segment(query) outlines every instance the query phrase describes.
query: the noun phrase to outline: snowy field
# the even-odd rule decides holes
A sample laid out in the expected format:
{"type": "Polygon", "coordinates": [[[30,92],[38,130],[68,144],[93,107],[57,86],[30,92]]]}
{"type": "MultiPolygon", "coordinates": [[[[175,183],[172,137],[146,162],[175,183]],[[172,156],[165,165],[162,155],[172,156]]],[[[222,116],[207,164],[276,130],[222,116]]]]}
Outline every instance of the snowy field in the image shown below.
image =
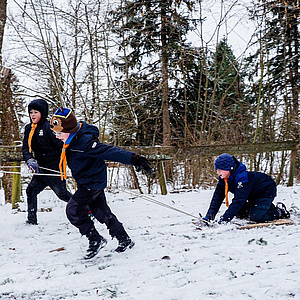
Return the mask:
{"type": "MultiPolygon", "coordinates": [[[[300,299],[300,231],[299,227],[300,185],[290,188],[278,186],[279,196],[274,200],[286,202],[288,208],[294,207],[292,217],[296,225],[246,230],[236,230],[237,224],[219,225],[215,228],[204,228],[198,231],[193,223],[193,218],[164,207],[131,196],[123,192],[107,193],[108,201],[112,210],[123,223],[136,244],[132,249],[120,254],[113,252],[117,245],[117,241],[109,239],[106,228],[96,221],[96,227],[109,241],[106,247],[94,258],[88,261],[82,259],[88,244],[86,237],[81,237],[76,228],[70,225],[65,215],[65,203],[57,199],[51,191],[44,191],[39,197],[39,210],[38,216],[39,226],[25,225],[26,213],[26,204],[22,203],[19,211],[12,211],[10,205],[0,205],[1,230],[0,273],[0,299],[69,299],[110,299],[143,300],[238,299],[300,299]],[[63,247],[63,251],[51,251],[63,247]]],[[[205,214],[214,190],[200,190],[186,193],[150,196],[157,200],[196,216],[200,213],[205,214]]]]}

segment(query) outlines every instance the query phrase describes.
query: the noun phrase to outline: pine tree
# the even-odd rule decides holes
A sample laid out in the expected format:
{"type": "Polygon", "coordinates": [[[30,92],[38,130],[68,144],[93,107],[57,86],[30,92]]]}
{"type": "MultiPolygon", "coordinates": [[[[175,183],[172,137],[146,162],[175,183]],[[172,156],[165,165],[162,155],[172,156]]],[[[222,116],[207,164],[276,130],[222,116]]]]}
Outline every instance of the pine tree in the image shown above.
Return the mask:
{"type": "Polygon", "coordinates": [[[298,120],[299,108],[299,86],[300,82],[299,69],[299,20],[300,14],[299,1],[285,1],[261,0],[253,9],[253,18],[257,20],[261,24],[257,42],[260,50],[248,59],[255,61],[259,57],[259,67],[261,71],[260,81],[257,85],[257,95],[261,95],[260,99],[262,112],[258,124],[261,124],[259,133],[260,135],[260,140],[276,140],[281,139],[285,140],[289,138],[295,139],[299,138],[298,120]],[[279,116],[278,112],[282,112],[279,116]]]}
{"type": "MultiPolygon", "coordinates": [[[[160,142],[164,145],[170,145],[171,141],[171,123],[170,123],[172,111],[170,96],[171,83],[175,80],[173,72],[177,67],[182,56],[182,52],[183,46],[186,42],[185,38],[192,25],[192,21],[189,17],[189,13],[192,9],[193,1],[176,1],[172,0],[166,1],[146,1],[137,0],[133,1],[123,1],[120,7],[112,12],[115,32],[120,40],[119,58],[115,62],[115,66],[122,74],[120,77],[119,84],[122,88],[122,97],[120,103],[123,108],[123,113],[126,114],[124,108],[128,111],[128,115],[134,116],[131,123],[134,123],[135,131],[140,132],[146,130],[144,143],[149,144],[160,142]],[[141,124],[148,124],[148,121],[155,123],[156,131],[148,125],[141,129],[141,124]],[[156,117],[152,121],[144,118],[151,115],[156,117]],[[146,107],[148,111],[143,115],[143,107],[146,107]],[[142,117],[137,114],[142,112],[142,117]],[[157,111],[157,107],[160,107],[160,111],[157,111]],[[187,13],[182,9],[186,8],[187,13]],[[156,119],[159,115],[160,120],[156,119]],[[132,81],[132,79],[140,81],[132,81]],[[125,98],[127,102],[122,99],[125,98]]],[[[118,112],[115,118],[119,118],[118,112]]]]}

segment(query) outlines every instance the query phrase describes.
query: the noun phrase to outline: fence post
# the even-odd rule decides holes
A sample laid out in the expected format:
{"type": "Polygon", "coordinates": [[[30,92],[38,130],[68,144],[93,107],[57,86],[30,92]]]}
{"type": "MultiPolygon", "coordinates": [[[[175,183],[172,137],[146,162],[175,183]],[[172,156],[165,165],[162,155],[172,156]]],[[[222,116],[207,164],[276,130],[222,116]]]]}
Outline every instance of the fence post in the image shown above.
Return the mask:
{"type": "Polygon", "coordinates": [[[14,166],[13,171],[14,172],[12,180],[12,208],[14,209],[18,207],[18,204],[16,203],[20,202],[21,190],[21,174],[18,173],[21,173],[21,168],[20,170],[21,163],[19,162],[14,162],[13,165],[14,166]]]}
{"type": "Polygon", "coordinates": [[[297,150],[293,150],[291,151],[290,162],[289,179],[287,185],[288,186],[293,186],[293,182],[295,171],[296,158],[297,154],[297,150]]]}
{"type": "Polygon", "coordinates": [[[166,181],[164,171],[163,162],[164,161],[160,160],[157,165],[158,175],[159,182],[161,190],[161,194],[163,195],[167,195],[166,181]]]}

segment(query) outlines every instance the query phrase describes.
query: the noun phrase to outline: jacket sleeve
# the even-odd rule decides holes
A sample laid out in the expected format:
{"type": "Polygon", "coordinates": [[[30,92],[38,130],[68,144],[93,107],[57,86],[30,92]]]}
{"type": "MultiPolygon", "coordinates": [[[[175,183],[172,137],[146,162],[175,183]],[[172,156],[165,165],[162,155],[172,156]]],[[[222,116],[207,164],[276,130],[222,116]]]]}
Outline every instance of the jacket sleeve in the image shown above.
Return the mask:
{"type": "Polygon", "coordinates": [[[220,208],[221,204],[225,197],[225,184],[219,181],[215,190],[211,201],[210,206],[206,214],[205,219],[212,220],[214,220],[215,217],[220,208]]]}
{"type": "Polygon", "coordinates": [[[240,210],[245,204],[248,198],[249,194],[251,190],[251,184],[249,183],[244,183],[242,187],[238,188],[235,189],[234,196],[231,203],[226,211],[222,217],[222,221],[228,222],[232,220],[239,212],[240,210]]]}
{"type": "Polygon", "coordinates": [[[33,156],[32,153],[29,152],[28,139],[31,128],[29,124],[25,126],[24,136],[23,140],[22,149],[23,158],[25,162],[29,159],[34,157],[33,156]]]}
{"type": "Polygon", "coordinates": [[[131,160],[133,156],[134,153],[123,149],[102,143],[100,143],[98,139],[94,139],[89,141],[86,145],[86,147],[85,152],[87,156],[94,158],[100,158],[104,160],[119,162],[124,164],[131,165],[131,160]]]}

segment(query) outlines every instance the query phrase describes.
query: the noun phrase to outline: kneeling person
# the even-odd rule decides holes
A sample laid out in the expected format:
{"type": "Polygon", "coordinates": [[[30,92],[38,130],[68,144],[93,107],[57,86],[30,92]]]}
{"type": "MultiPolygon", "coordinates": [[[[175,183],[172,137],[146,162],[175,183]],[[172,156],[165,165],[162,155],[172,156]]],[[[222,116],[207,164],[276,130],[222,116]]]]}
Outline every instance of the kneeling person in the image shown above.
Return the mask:
{"type": "Polygon", "coordinates": [[[277,193],[277,189],[275,181],[269,176],[260,172],[253,172],[247,171],[246,167],[243,163],[238,161],[234,156],[224,153],[215,160],[215,168],[219,176],[219,181],[217,185],[211,201],[210,206],[203,220],[206,221],[213,221],[225,197],[228,208],[220,219],[218,223],[231,221],[236,216],[242,218],[248,218],[253,221],[258,222],[264,222],[271,221],[276,219],[289,218],[290,215],[283,203],[278,203],[276,206],[272,203],[277,193]],[[231,204],[228,203],[228,191],[233,192],[234,197],[231,204]]]}
{"type": "Polygon", "coordinates": [[[56,132],[56,137],[64,142],[60,165],[63,180],[66,176],[66,163],[67,163],[77,184],[78,188],[66,206],[66,213],[69,220],[74,226],[78,228],[80,233],[88,238],[89,242],[89,246],[85,258],[89,259],[93,257],[106,245],[107,241],[98,232],[95,227],[93,222],[86,213],[87,205],[96,219],[107,226],[110,235],[118,240],[119,244],[115,251],[122,252],[129,248],[133,247],[134,243],[128,235],[122,224],[111,211],[106,201],[104,190],[107,184],[107,171],[105,160],[120,162],[124,164],[133,165],[150,174],[152,170],[148,162],[145,158],[128,151],[119,148],[104,144],[99,142],[99,131],[97,127],[83,122],[78,123],[74,114],[71,109],[65,108],[58,108],[52,117],[51,122],[51,129],[56,132]]]}

